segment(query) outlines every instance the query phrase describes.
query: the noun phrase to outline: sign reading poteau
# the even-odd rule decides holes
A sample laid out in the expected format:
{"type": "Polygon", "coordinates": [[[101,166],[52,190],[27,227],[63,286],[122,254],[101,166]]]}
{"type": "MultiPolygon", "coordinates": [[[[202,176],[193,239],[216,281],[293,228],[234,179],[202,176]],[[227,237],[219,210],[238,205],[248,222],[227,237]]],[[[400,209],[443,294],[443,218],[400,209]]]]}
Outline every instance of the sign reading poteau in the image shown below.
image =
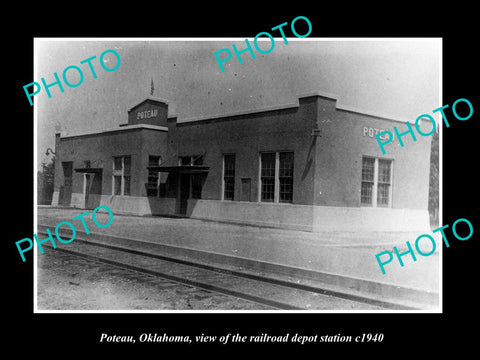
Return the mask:
{"type": "Polygon", "coordinates": [[[137,112],[137,119],[142,119],[156,117],[158,112],[157,108],[152,110],[148,110],[139,112],[137,112]]]}
{"type": "MultiPolygon", "coordinates": [[[[373,138],[374,137],[380,132],[385,133],[385,130],[381,129],[373,128],[364,126],[363,129],[363,135],[364,137],[368,135],[368,136],[373,138]]],[[[379,137],[382,140],[386,140],[387,136],[386,134],[379,137]]]]}
{"type": "MultiPolygon", "coordinates": [[[[422,114],[415,119],[415,128],[418,134],[424,137],[431,136],[436,130],[436,121],[430,114],[422,114]],[[432,124],[432,129],[428,132],[423,132],[419,126],[419,121],[423,119],[428,119],[432,124]]],[[[465,121],[472,117],[473,113],[473,105],[467,98],[460,98],[453,103],[452,108],[452,112],[456,119],[461,121],[465,121]],[[467,116],[461,116],[456,112],[456,107],[460,102],[464,103],[468,106],[469,112],[467,116]]],[[[375,136],[382,152],[385,156],[386,152],[383,146],[394,141],[394,136],[392,132],[387,130],[375,135],[375,136]],[[389,135],[389,137],[385,139],[385,135],[389,135]],[[385,141],[379,141],[381,140],[387,140],[385,141]]],[[[401,147],[404,147],[404,143],[402,137],[409,134],[415,143],[417,140],[415,133],[410,122],[406,122],[408,130],[400,133],[396,125],[393,128],[395,133],[401,147]]],[[[450,125],[444,112],[444,109],[450,106],[447,104],[434,110],[431,113],[440,112],[447,128],[451,126],[450,125]]]]}

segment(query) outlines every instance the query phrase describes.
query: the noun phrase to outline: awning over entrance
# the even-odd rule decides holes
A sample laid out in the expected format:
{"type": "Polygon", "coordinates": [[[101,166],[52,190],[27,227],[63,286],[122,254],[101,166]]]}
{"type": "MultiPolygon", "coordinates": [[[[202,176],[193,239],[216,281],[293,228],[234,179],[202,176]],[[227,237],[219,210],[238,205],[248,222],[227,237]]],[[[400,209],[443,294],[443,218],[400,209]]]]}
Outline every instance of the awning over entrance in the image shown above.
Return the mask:
{"type": "Polygon", "coordinates": [[[209,169],[209,166],[199,165],[180,165],[176,166],[148,166],[147,168],[150,170],[159,172],[163,172],[183,174],[197,174],[208,173],[209,169]]]}
{"type": "Polygon", "coordinates": [[[103,169],[104,168],[74,168],[75,172],[80,173],[84,173],[95,174],[102,173],[103,169]]]}

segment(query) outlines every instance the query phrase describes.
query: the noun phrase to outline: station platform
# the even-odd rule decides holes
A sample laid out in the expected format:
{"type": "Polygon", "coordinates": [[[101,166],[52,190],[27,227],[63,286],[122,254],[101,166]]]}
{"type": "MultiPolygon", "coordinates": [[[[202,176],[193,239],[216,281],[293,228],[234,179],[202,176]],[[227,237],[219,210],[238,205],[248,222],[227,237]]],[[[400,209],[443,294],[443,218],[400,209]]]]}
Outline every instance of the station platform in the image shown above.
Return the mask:
{"type": "MultiPolygon", "coordinates": [[[[110,226],[102,228],[95,225],[91,216],[92,210],[40,206],[37,210],[37,224],[49,227],[53,233],[57,224],[62,221],[68,221],[74,224],[77,231],[85,231],[79,218],[72,222],[72,218],[87,211],[90,213],[83,218],[92,236],[98,235],[113,238],[128,239],[130,246],[135,246],[135,241],[144,245],[149,244],[151,249],[179,252],[209,262],[221,262],[242,267],[249,267],[267,271],[288,271],[290,276],[317,276],[336,286],[356,289],[361,292],[368,292],[409,298],[417,296],[427,299],[437,298],[434,306],[438,307],[438,295],[441,290],[441,256],[442,246],[437,237],[437,251],[429,257],[417,256],[415,263],[410,255],[403,256],[404,265],[402,268],[396,258],[385,266],[386,274],[382,273],[375,257],[377,253],[397,247],[399,251],[406,251],[406,240],[413,244],[420,233],[377,233],[325,232],[319,233],[216,222],[184,218],[170,218],[164,217],[115,215],[110,226]]],[[[107,223],[109,214],[97,212],[96,216],[100,223],[107,223]]],[[[67,247],[67,243],[58,246],[67,247]]]]}

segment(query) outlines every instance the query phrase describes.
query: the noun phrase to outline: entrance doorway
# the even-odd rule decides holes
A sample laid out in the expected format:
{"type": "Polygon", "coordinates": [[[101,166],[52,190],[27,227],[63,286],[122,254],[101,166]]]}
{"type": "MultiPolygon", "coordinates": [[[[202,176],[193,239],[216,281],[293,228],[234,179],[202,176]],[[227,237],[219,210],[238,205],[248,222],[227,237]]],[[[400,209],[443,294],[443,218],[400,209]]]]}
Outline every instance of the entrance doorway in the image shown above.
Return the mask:
{"type": "Polygon", "coordinates": [[[177,199],[176,213],[179,215],[186,215],[187,212],[188,200],[190,196],[190,175],[188,174],[181,174],[179,177],[179,189],[180,189],[178,198],[177,199]]]}
{"type": "Polygon", "coordinates": [[[72,188],[73,166],[73,162],[62,162],[62,166],[64,181],[63,185],[60,187],[59,200],[59,205],[66,205],[66,206],[70,205],[72,194],[72,188]]]}
{"type": "Polygon", "coordinates": [[[241,201],[246,201],[250,202],[251,200],[251,179],[249,178],[242,178],[241,181],[241,201]]]}
{"type": "Polygon", "coordinates": [[[94,209],[100,205],[101,196],[102,178],[102,172],[97,172],[95,173],[84,173],[84,189],[83,189],[85,209],[94,209]]]}

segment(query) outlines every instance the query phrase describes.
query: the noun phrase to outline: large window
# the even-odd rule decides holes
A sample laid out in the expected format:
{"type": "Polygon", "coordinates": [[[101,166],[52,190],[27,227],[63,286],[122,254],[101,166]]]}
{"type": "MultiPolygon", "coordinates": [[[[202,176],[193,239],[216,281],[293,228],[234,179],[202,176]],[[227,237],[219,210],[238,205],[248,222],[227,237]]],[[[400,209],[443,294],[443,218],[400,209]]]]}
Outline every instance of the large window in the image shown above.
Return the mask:
{"type": "Polygon", "coordinates": [[[372,157],[363,157],[362,166],[361,198],[361,204],[369,206],[390,207],[391,205],[391,190],[392,168],[392,160],[374,158],[372,157]]]}
{"type": "Polygon", "coordinates": [[[282,202],[291,203],[293,200],[293,184],[294,162],[294,152],[274,152],[272,153],[261,153],[261,172],[260,176],[261,188],[261,201],[268,202],[282,202]]]}
{"type": "Polygon", "coordinates": [[[235,178],[235,154],[225,154],[224,157],[224,200],[234,200],[235,178]]]}
{"type": "Polygon", "coordinates": [[[113,158],[113,195],[130,195],[131,171],[131,156],[120,156],[113,158]]]}
{"type": "Polygon", "coordinates": [[[275,173],[276,153],[262,153],[261,156],[261,201],[272,202],[274,201],[275,189],[275,173]]]}
{"type": "Polygon", "coordinates": [[[279,200],[281,202],[292,202],[293,196],[293,169],[294,171],[293,152],[285,152],[283,153],[279,153],[279,187],[280,185],[279,200]]]}

